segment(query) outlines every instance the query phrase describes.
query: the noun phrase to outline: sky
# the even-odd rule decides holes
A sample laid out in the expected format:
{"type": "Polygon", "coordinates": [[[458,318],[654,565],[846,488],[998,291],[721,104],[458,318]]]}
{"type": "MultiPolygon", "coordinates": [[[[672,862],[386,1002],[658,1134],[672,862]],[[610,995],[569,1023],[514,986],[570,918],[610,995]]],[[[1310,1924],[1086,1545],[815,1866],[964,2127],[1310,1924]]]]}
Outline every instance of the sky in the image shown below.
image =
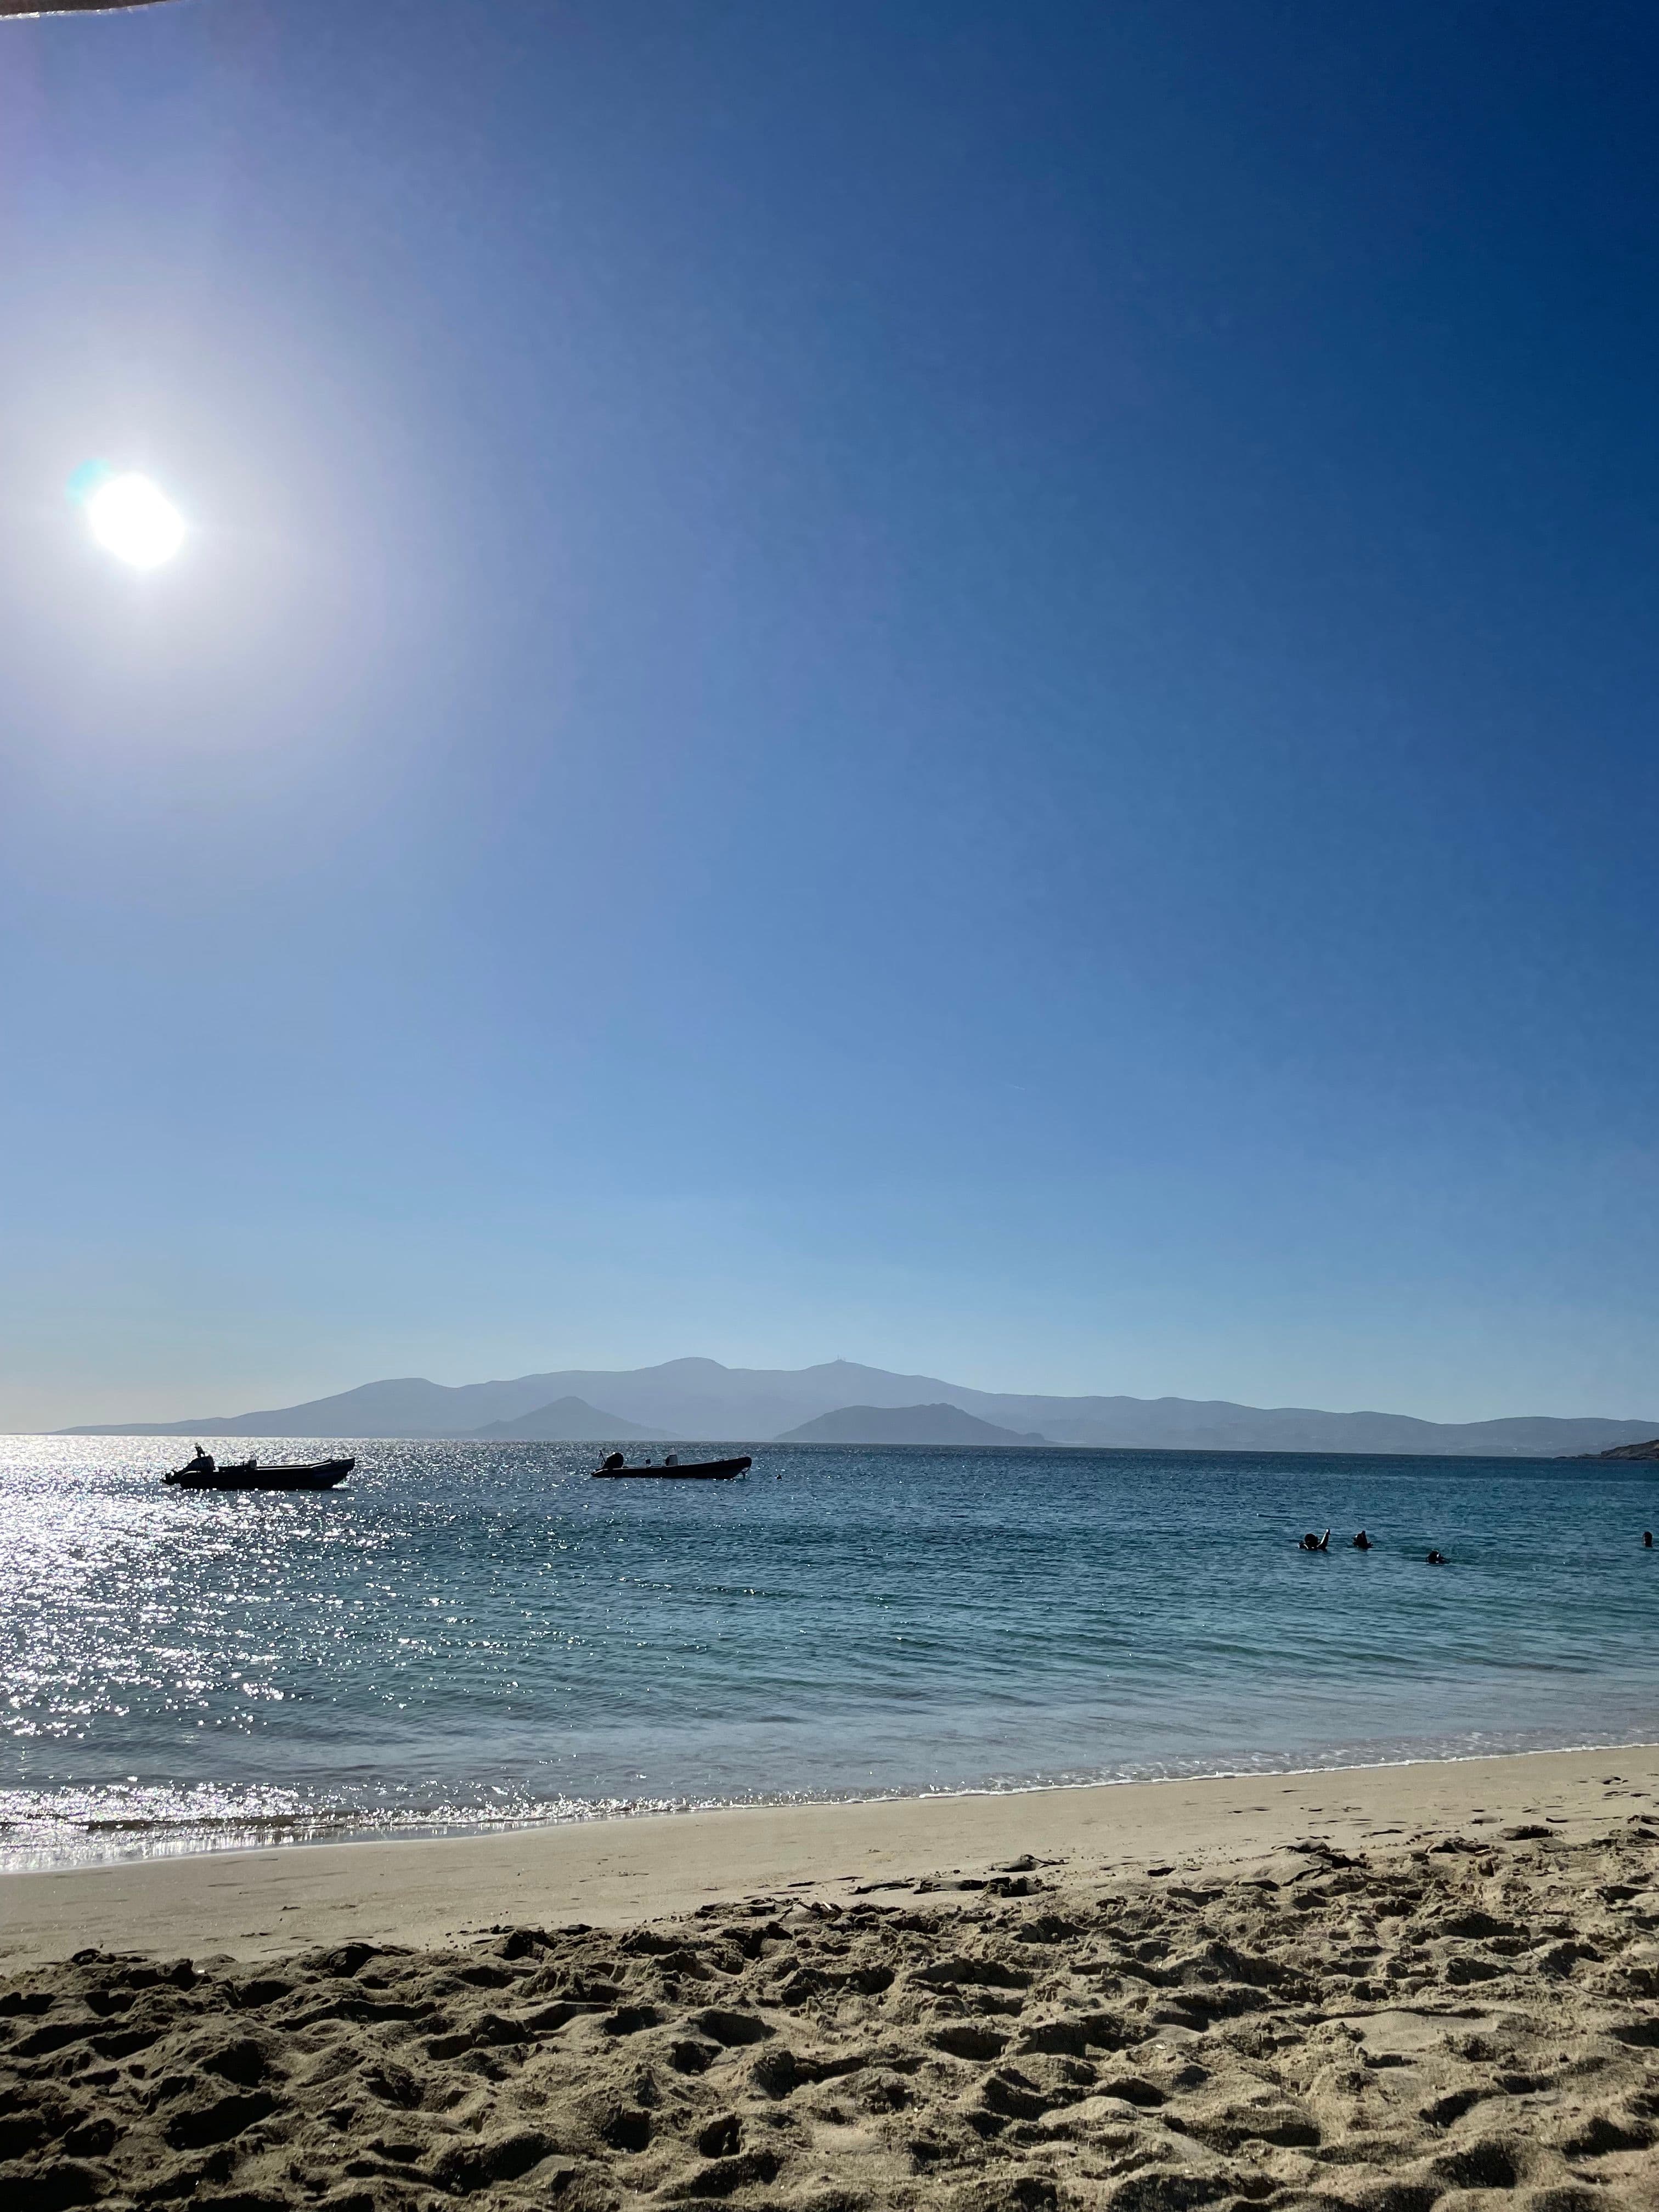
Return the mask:
{"type": "Polygon", "coordinates": [[[786,1367],[840,1356],[991,1388],[1386,1408],[1453,1420],[1523,1412],[1656,1418],[1658,469],[1659,18],[1643,5],[1088,0],[179,0],[166,8],[0,29],[0,1427],[234,1412],[408,1373],[446,1382],[687,1355],[786,1367]],[[94,546],[65,486],[89,460],[149,472],[191,526],[177,560],[140,574],[94,546]]]}

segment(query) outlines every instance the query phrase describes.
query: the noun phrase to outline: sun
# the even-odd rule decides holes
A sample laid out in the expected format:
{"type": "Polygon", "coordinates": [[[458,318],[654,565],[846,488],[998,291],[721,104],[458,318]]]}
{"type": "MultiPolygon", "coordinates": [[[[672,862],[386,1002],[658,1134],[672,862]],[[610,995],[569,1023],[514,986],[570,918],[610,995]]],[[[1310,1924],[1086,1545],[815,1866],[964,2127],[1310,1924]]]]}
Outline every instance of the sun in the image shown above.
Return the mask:
{"type": "Polygon", "coordinates": [[[138,473],[107,474],[84,498],[84,509],[94,539],[108,551],[136,568],[150,569],[163,565],[179,553],[187,531],[183,517],[150,479],[138,473]]]}

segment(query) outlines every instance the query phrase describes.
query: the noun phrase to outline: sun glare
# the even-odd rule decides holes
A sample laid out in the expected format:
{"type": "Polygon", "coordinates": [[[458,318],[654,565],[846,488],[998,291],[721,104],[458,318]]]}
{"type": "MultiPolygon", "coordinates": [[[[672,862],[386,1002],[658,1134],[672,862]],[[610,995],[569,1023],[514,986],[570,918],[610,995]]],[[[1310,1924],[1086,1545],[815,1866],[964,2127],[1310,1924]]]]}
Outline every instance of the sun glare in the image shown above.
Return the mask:
{"type": "Polygon", "coordinates": [[[107,476],[85,499],[85,511],[94,538],[109,552],[141,570],[155,568],[174,557],[186,534],[183,518],[152,481],[138,473],[107,476]]]}

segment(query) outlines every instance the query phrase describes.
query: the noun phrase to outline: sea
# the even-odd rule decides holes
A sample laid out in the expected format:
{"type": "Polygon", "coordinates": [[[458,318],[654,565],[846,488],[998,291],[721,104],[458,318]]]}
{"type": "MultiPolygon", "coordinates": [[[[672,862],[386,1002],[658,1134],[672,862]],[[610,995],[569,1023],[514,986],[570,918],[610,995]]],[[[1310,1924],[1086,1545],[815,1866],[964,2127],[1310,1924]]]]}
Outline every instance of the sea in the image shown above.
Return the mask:
{"type": "Polygon", "coordinates": [[[171,1438],[0,1438],[0,1868],[16,1869],[366,1835],[430,1835],[740,1803],[834,1800],[1321,1769],[1659,1740],[1659,1556],[1641,1538],[1659,1519],[1659,1468],[1607,1462],[755,1445],[752,1473],[734,1483],[592,1483],[593,1446],[234,1439],[269,1461],[354,1453],[357,1472],[327,1495],[179,1494],[159,1479],[187,1449],[171,1438]],[[1329,1553],[1304,1553],[1297,1538],[1330,1525],[1329,1553]]]}

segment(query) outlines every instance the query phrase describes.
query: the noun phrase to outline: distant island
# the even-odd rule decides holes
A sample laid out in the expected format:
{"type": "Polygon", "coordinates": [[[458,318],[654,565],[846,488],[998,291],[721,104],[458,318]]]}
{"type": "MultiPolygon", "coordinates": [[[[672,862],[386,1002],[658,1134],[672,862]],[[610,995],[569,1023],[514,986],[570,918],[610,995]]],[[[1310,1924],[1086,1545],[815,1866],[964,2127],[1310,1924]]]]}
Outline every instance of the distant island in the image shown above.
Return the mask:
{"type": "Polygon", "coordinates": [[[608,1442],[666,1440],[667,1432],[631,1423],[619,1416],[597,1409],[579,1397],[567,1395],[516,1418],[488,1424],[471,1432],[472,1438],[481,1441],[581,1441],[608,1442]]]}
{"type": "Polygon", "coordinates": [[[1036,1432],[1018,1432],[988,1423],[945,1401],[937,1404],[896,1407],[853,1406],[826,1413],[782,1433],[777,1442],[928,1445],[960,1444],[1030,1446],[1046,1444],[1049,1440],[1036,1432]]]}
{"type": "Polygon", "coordinates": [[[821,1417],[851,1408],[902,1409],[946,1404],[1022,1439],[1036,1431],[1054,1444],[1132,1449],[1572,1457],[1650,1443],[1659,1420],[1525,1416],[1445,1425],[1398,1413],[1257,1407],[1224,1401],[997,1393],[837,1360],[796,1370],[735,1370],[708,1358],[690,1358],[632,1370],[564,1370],[452,1387],[415,1377],[381,1381],[300,1405],[226,1416],[196,1416],[165,1423],[120,1422],[63,1430],[67,1434],[358,1439],[522,1436],[526,1420],[547,1440],[596,1441],[665,1438],[738,1442],[775,1440],[821,1417]],[[600,1425],[554,1438],[552,1428],[591,1419],[600,1425]]]}
{"type": "Polygon", "coordinates": [[[1650,1461],[1659,1462],[1659,1437],[1643,1442],[1613,1446],[1595,1455],[1585,1455],[1603,1459],[1642,1462],[1650,1461]]]}

